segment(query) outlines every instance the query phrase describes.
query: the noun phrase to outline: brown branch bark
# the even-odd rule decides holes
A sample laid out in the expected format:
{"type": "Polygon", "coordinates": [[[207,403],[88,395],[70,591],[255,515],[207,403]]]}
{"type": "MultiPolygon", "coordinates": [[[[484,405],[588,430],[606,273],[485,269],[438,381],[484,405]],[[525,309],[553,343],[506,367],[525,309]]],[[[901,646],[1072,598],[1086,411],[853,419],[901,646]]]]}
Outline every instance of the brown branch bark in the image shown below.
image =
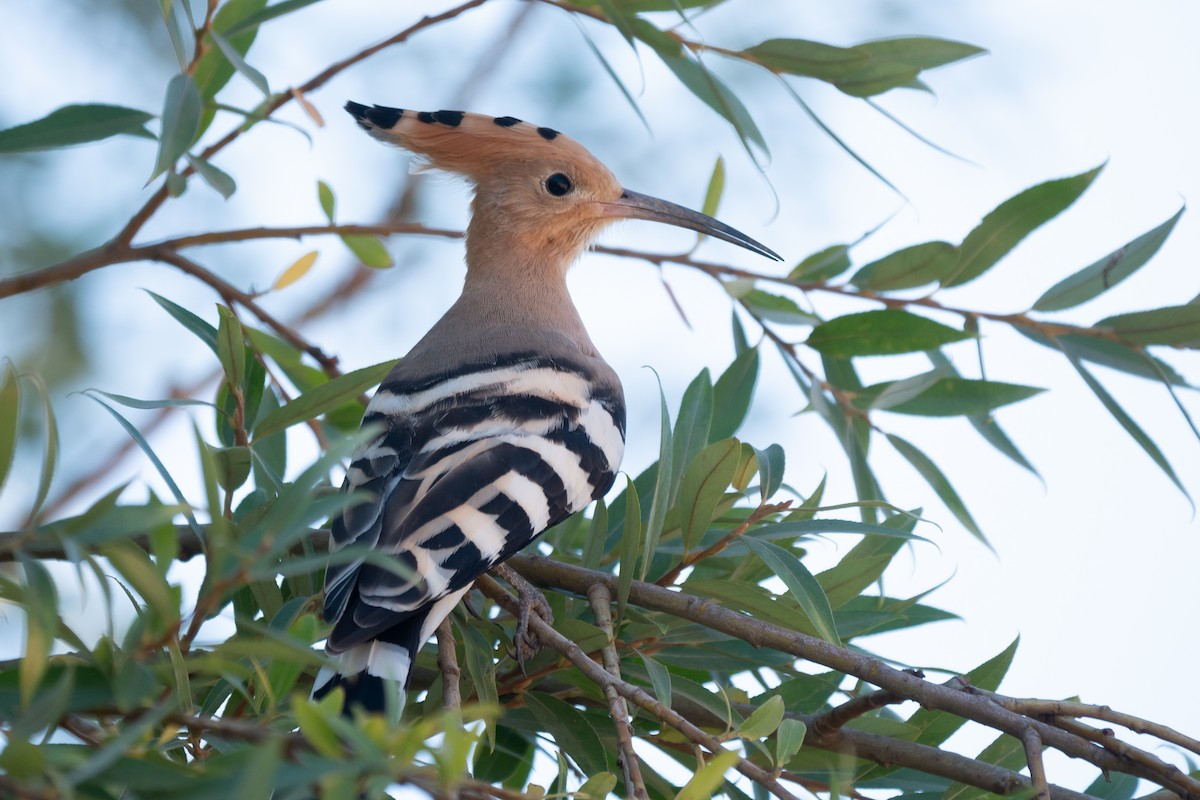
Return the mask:
{"type": "Polygon", "coordinates": [[[448,709],[460,709],[462,703],[460,682],[461,672],[457,659],[456,642],[453,633],[450,617],[446,616],[439,625],[437,629],[437,646],[438,650],[437,661],[443,684],[443,706],[448,709]]]}

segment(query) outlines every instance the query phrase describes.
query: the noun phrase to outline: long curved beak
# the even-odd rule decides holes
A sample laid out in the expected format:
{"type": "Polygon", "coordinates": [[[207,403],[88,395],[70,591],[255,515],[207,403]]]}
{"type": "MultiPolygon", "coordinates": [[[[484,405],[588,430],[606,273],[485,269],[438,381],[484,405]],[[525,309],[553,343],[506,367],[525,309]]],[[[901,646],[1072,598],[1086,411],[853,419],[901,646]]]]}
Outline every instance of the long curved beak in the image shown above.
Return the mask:
{"type": "Polygon", "coordinates": [[[777,261],[783,260],[778,254],[745,234],[709,216],[661,199],[624,189],[616,201],[601,204],[607,216],[622,219],[639,219],[659,222],[691,230],[723,240],[777,261]]]}

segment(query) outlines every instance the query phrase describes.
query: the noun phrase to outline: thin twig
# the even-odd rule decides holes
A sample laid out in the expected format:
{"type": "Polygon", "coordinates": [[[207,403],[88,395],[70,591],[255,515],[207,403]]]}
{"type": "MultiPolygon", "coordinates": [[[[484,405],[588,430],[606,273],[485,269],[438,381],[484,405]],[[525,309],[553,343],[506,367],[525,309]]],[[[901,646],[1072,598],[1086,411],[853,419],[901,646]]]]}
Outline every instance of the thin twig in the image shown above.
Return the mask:
{"type": "Polygon", "coordinates": [[[1106,705],[1096,705],[1079,702],[1006,697],[992,693],[991,697],[1005,707],[1013,711],[1031,716],[1052,716],[1093,718],[1117,724],[1135,733],[1155,736],[1161,740],[1200,755],[1200,740],[1188,736],[1167,726],[1125,713],[1117,711],[1106,705]]]}
{"type": "MultiPolygon", "coordinates": [[[[726,751],[719,741],[702,730],[637,687],[616,678],[601,666],[593,661],[576,645],[565,638],[539,617],[530,615],[529,624],[541,641],[567,658],[584,676],[601,687],[612,685],[621,696],[644,709],[666,724],[678,731],[691,741],[714,754],[726,751]]],[[[735,768],[781,800],[797,800],[772,775],[746,759],[739,758],[735,768]]],[[[485,575],[477,579],[476,587],[511,613],[518,612],[519,602],[493,579],[485,575]]]]}
{"type": "Polygon", "coordinates": [[[1031,780],[1035,788],[1035,797],[1039,800],[1049,800],[1050,792],[1044,765],[1043,756],[1042,740],[1034,726],[1030,726],[1022,733],[1021,740],[1024,747],[1031,780]]]}
{"type": "Polygon", "coordinates": [[[460,683],[461,671],[457,661],[456,643],[453,633],[449,615],[439,625],[437,629],[437,663],[443,680],[443,706],[447,709],[460,709],[462,703],[460,683]]]}
{"type": "Polygon", "coordinates": [[[844,727],[847,723],[872,711],[887,705],[903,702],[905,698],[886,690],[879,690],[855,697],[845,703],[817,716],[808,727],[815,741],[826,741],[844,727]]]}
{"type": "MultiPolygon", "coordinates": [[[[643,800],[648,800],[648,794],[641,772],[640,763],[634,749],[628,709],[625,701],[612,685],[605,685],[604,690],[616,732],[619,755],[618,760],[626,784],[626,795],[643,800]]],[[[620,663],[615,644],[615,634],[611,612],[612,596],[605,585],[597,583],[588,590],[588,597],[597,625],[605,633],[607,640],[602,652],[602,659],[605,669],[617,679],[621,678],[620,663]]]]}

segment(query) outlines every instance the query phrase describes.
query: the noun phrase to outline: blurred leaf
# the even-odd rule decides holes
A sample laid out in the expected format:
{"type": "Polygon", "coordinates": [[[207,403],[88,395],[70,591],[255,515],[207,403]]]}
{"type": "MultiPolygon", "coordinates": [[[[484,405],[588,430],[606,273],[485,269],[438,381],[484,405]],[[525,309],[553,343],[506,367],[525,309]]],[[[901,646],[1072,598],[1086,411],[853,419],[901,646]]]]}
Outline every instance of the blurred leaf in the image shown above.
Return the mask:
{"type": "Polygon", "coordinates": [[[37,518],[47,497],[56,470],[60,447],[57,419],[50,398],[50,391],[40,376],[35,373],[27,373],[24,377],[33,386],[41,404],[45,430],[42,462],[36,495],[29,519],[37,518]]]}
{"type": "Polygon", "coordinates": [[[675,796],[675,800],[710,800],[724,784],[726,772],[732,769],[740,760],[738,753],[730,750],[722,750],[721,752],[710,757],[708,762],[696,771],[681,790],[675,796]]]}
{"type": "Polygon", "coordinates": [[[222,489],[228,492],[234,491],[242,486],[249,476],[252,458],[250,448],[243,446],[234,446],[225,448],[216,448],[213,453],[217,471],[217,479],[222,489]]]}
{"type": "Polygon", "coordinates": [[[821,282],[840,275],[851,267],[848,245],[841,244],[831,246],[807,257],[796,266],[789,275],[789,280],[808,282],[821,282]]]}
{"type": "Polygon", "coordinates": [[[246,372],[246,362],[244,336],[240,322],[231,310],[224,306],[218,306],[219,325],[217,335],[217,355],[224,371],[227,384],[238,391],[242,388],[246,372]]]}
{"type": "Polygon", "coordinates": [[[685,390],[681,400],[673,435],[672,450],[672,486],[678,491],[678,481],[686,467],[708,443],[713,411],[714,392],[709,371],[705,367],[691,382],[685,390]]]}
{"type": "Polygon", "coordinates": [[[382,269],[394,266],[394,261],[383,243],[378,237],[370,235],[344,235],[340,237],[344,244],[363,265],[375,269],[382,269]]]}
{"type": "Polygon", "coordinates": [[[742,537],[742,541],[782,580],[823,639],[837,645],[841,644],[833,618],[833,613],[824,591],[815,578],[794,554],[768,541],[749,537],[742,537]]]}
{"type": "Polygon", "coordinates": [[[331,225],[335,221],[336,199],[333,190],[325,181],[319,180],[317,184],[318,190],[318,199],[321,208],[331,225]]]}
{"type": "Polygon", "coordinates": [[[1083,335],[1066,335],[1052,339],[1032,329],[1019,326],[1015,329],[1038,344],[1056,351],[1067,345],[1076,357],[1136,376],[1166,383],[1173,386],[1186,386],[1190,385],[1177,371],[1164,361],[1140,349],[1114,341],[1083,335]]]}
{"type": "Polygon", "coordinates": [[[295,424],[311,419],[361,395],[366,390],[382,381],[396,364],[396,359],[346,373],[306,392],[276,410],[265,415],[258,424],[254,432],[256,442],[272,434],[283,430],[295,424]]]}
{"type": "MultiPolygon", "coordinates": [[[[839,608],[860,595],[864,589],[877,581],[904,544],[902,539],[882,536],[867,536],[856,545],[834,566],[818,575],[817,579],[823,588],[832,608],[839,608]]],[[[895,525],[902,533],[912,522],[902,517],[893,517],[888,522],[890,526],[895,525]],[[900,524],[895,520],[904,520],[904,525],[900,524]]]]}
{"type": "Polygon", "coordinates": [[[188,162],[193,167],[204,182],[226,199],[232,196],[236,191],[236,182],[231,176],[204,159],[190,154],[185,154],[188,162]]]}
{"type": "Polygon", "coordinates": [[[753,740],[762,739],[772,735],[779,727],[783,719],[785,711],[785,704],[782,697],[775,695],[769,697],[750,714],[739,727],[738,733],[741,738],[753,740]]]}
{"type": "Polygon", "coordinates": [[[712,521],[714,513],[733,477],[740,453],[740,442],[731,438],[712,444],[699,453],[687,467],[681,479],[678,504],[680,509],[684,551],[689,551],[707,530],[712,521]]]}
{"type": "Polygon", "coordinates": [[[1139,781],[1137,777],[1120,773],[1104,774],[1099,775],[1095,780],[1085,791],[1089,796],[1100,798],[1104,800],[1131,800],[1136,793],[1139,781]]]}
{"type": "Polygon", "coordinates": [[[751,348],[738,355],[715,383],[713,397],[713,416],[709,434],[709,441],[714,442],[732,437],[741,426],[746,418],[752,400],[759,369],[759,354],[757,348],[751,348]]]}
{"type": "Polygon", "coordinates": [[[241,53],[227,40],[215,31],[210,31],[209,35],[237,72],[239,72],[267,98],[271,97],[271,93],[267,79],[262,73],[248,64],[244,59],[241,53]]]}
{"type": "Polygon", "coordinates": [[[165,92],[158,152],[153,172],[147,184],[171,168],[193,143],[199,131],[202,100],[195,81],[191,75],[179,74],[172,78],[165,92]]]}
{"type": "Polygon", "coordinates": [[[475,748],[472,769],[473,776],[476,780],[518,789],[522,787],[532,768],[535,746],[531,738],[505,725],[497,725],[495,731],[495,743],[491,748],[482,743],[475,748]]]}
{"type": "MultiPolygon", "coordinates": [[[[1018,772],[1025,768],[1026,764],[1025,748],[1023,742],[1018,738],[1002,733],[978,754],[976,761],[999,766],[1018,772]]],[[[953,783],[946,791],[941,800],[986,800],[993,795],[983,789],[960,783],[953,783]]],[[[1093,792],[1087,791],[1088,795],[1097,796],[1093,792]]]]}
{"type": "Polygon", "coordinates": [[[949,275],[957,268],[958,248],[946,242],[934,241],[905,248],[866,265],[851,277],[850,282],[856,286],[875,291],[887,291],[914,288],[938,281],[949,275]]]}
{"type": "Polygon", "coordinates": [[[272,286],[272,290],[279,290],[292,284],[303,278],[315,263],[319,255],[318,251],[310,251],[300,257],[281,273],[272,286]]]}
{"type": "Polygon", "coordinates": [[[1151,458],[1178,489],[1190,500],[1190,495],[1186,490],[1167,459],[1154,442],[1087,369],[1079,359],[1070,349],[1070,345],[1060,340],[1060,344],[1068,359],[1089,387],[1109,412],[1135,441],[1151,458]]]}
{"type": "MultiPolygon", "coordinates": [[[[949,712],[920,708],[907,720],[907,724],[921,731],[916,741],[921,744],[936,746],[944,742],[966,722],[963,718],[949,712]]],[[[1018,636],[1004,651],[964,675],[969,685],[987,691],[996,691],[1011,664],[1020,640],[1018,636]]]]}
{"type": "Polygon", "coordinates": [[[814,78],[832,83],[849,76],[866,67],[870,56],[864,51],[836,46],[814,41],[798,39],[770,39],[743,51],[753,60],[773,70],[814,78]]]}
{"type": "Polygon", "coordinates": [[[107,398],[123,406],[143,410],[180,407],[202,406],[216,409],[214,404],[204,401],[185,398],[175,398],[156,400],[143,400],[122,395],[94,389],[90,389],[89,391],[107,398]]]}
{"type": "Polygon", "coordinates": [[[0,130],[0,153],[14,153],[56,148],[98,141],[120,134],[129,134],[154,139],[142,126],[155,115],[137,110],[114,105],[98,104],[66,105],[35,121],[0,130]]]}
{"type": "Polygon", "coordinates": [[[1071,308],[1088,301],[1116,285],[1133,274],[1152,258],[1169,236],[1185,209],[1181,207],[1179,211],[1166,221],[1089,266],[1064,279],[1046,291],[1033,305],[1034,311],[1057,311],[1071,308]]]}
{"type": "Polygon", "coordinates": [[[726,287],[757,319],[776,322],[781,324],[810,326],[819,324],[820,319],[814,315],[801,309],[793,299],[752,288],[746,291],[737,291],[727,282],[726,287]]]}
{"type": "Polygon", "coordinates": [[[263,8],[265,1],[255,3],[262,9],[246,16],[227,30],[226,34],[231,36],[255,29],[263,23],[275,18],[288,14],[321,1],[319,0],[285,0],[263,8]]]}
{"type": "Polygon", "coordinates": [[[58,599],[54,583],[49,573],[41,563],[18,552],[16,557],[24,575],[24,587],[21,605],[25,613],[25,644],[19,665],[19,687],[22,706],[28,708],[46,672],[50,653],[56,638],[58,627],[58,599]]]}
{"type": "Polygon", "coordinates": [[[935,491],[941,500],[967,530],[986,545],[991,546],[947,477],[925,453],[905,439],[888,433],[886,438],[896,449],[917,471],[935,491]]]}
{"type": "Polygon", "coordinates": [[[780,769],[786,766],[800,749],[807,732],[807,728],[804,722],[791,718],[782,720],[779,726],[776,740],[775,759],[775,766],[780,769]]]}
{"type": "Polygon", "coordinates": [[[1027,236],[1070,206],[1090,186],[1103,167],[1098,167],[1080,175],[1046,182],[1030,188],[1007,200],[987,215],[975,229],[964,239],[959,252],[959,261],[956,269],[942,284],[949,287],[959,286],[977,278],[993,266],[1027,236]]]}
{"type": "Polygon", "coordinates": [[[3,379],[0,383],[0,489],[3,488],[12,465],[15,451],[18,423],[20,393],[17,374],[11,362],[6,362],[3,379]]]}
{"type": "Polygon", "coordinates": [[[578,29],[581,35],[591,51],[606,73],[616,86],[626,101],[648,131],[650,130],[649,124],[636,100],[620,77],[586,31],[581,24],[578,29]]]}
{"type": "Polygon", "coordinates": [[[543,729],[553,736],[556,744],[571,757],[584,773],[589,776],[607,771],[609,766],[605,748],[588,718],[566,702],[550,695],[537,692],[529,692],[524,695],[525,703],[543,729]]]}
{"type": "Polygon", "coordinates": [[[784,476],[786,455],[782,446],[778,444],[772,444],[761,450],[755,448],[760,482],[760,500],[765,503],[777,492],[782,485],[784,476]]]}
{"type": "MultiPolygon", "coordinates": [[[[257,29],[252,27],[242,30],[236,30],[238,25],[266,7],[266,0],[229,0],[220,6],[214,18],[212,29],[223,36],[234,51],[244,58],[256,38],[257,29]]],[[[208,102],[215,97],[233,76],[236,69],[219,47],[208,47],[198,62],[194,74],[203,99],[208,102]]],[[[206,129],[212,118],[212,111],[207,111],[202,127],[206,129]]]]}
{"type": "Polygon", "coordinates": [[[927,318],[897,309],[885,309],[841,316],[817,326],[808,337],[806,344],[826,356],[844,357],[894,354],[932,350],[947,344],[972,337],[969,333],[943,325],[927,318]]]}
{"type": "Polygon", "coordinates": [[[723,157],[718,156],[706,190],[701,212],[710,217],[716,216],[725,187],[725,167],[723,157]]]}
{"type": "Polygon", "coordinates": [[[481,704],[494,706],[498,704],[498,699],[496,682],[495,655],[491,644],[475,626],[468,623],[457,624],[465,652],[467,669],[476,693],[477,700],[481,704]]]}
{"type": "Polygon", "coordinates": [[[936,380],[914,396],[908,399],[892,397],[894,404],[881,406],[876,402],[901,382],[887,382],[863,388],[854,398],[854,405],[863,408],[879,408],[893,412],[913,415],[939,417],[968,415],[985,413],[1003,406],[1030,398],[1045,391],[1039,388],[991,381],[969,379],[958,377],[943,377],[936,380]]]}
{"type": "Polygon", "coordinates": [[[1129,343],[1140,345],[1172,345],[1192,348],[1200,346],[1200,306],[1189,304],[1110,316],[1096,323],[1095,327],[1111,329],[1118,337],[1129,343]]]}
{"type": "Polygon", "coordinates": [[[754,158],[754,152],[749,145],[754,144],[764,153],[769,152],[765,140],[749,112],[733,92],[699,61],[685,55],[669,55],[659,51],[661,59],[689,91],[732,125],[749,154],[754,158]]]}
{"type": "Polygon", "coordinates": [[[936,369],[907,378],[881,384],[882,390],[871,396],[871,387],[862,390],[855,400],[872,409],[886,410],[913,400],[931,388],[946,374],[947,369],[936,369]]]}
{"type": "Polygon", "coordinates": [[[652,560],[657,551],[667,512],[669,508],[673,488],[671,479],[672,469],[671,459],[673,450],[671,421],[664,394],[660,382],[659,386],[660,402],[660,444],[657,474],[644,536],[638,569],[639,579],[645,580],[652,560]]]}
{"type": "Polygon", "coordinates": [[[169,300],[153,292],[146,290],[148,294],[178,322],[195,335],[211,349],[215,355],[217,351],[217,329],[193,313],[169,300]]]}
{"type": "Polygon", "coordinates": [[[649,676],[656,699],[665,707],[669,709],[672,707],[672,683],[670,671],[662,663],[643,653],[639,654],[649,676]]]}
{"type": "Polygon", "coordinates": [[[114,540],[105,544],[101,551],[105,557],[159,618],[163,626],[168,625],[179,620],[179,601],[164,577],[155,566],[143,549],[129,540],[114,540]]]}
{"type": "Polygon", "coordinates": [[[591,776],[573,793],[575,797],[586,798],[593,800],[605,800],[615,788],[618,782],[618,777],[610,772],[602,772],[591,776]]]}
{"type": "Polygon", "coordinates": [[[341,690],[339,687],[319,701],[309,701],[299,696],[294,696],[291,707],[301,734],[316,752],[329,758],[340,759],[344,757],[343,747],[328,720],[330,715],[339,713],[342,701],[341,690]]]}

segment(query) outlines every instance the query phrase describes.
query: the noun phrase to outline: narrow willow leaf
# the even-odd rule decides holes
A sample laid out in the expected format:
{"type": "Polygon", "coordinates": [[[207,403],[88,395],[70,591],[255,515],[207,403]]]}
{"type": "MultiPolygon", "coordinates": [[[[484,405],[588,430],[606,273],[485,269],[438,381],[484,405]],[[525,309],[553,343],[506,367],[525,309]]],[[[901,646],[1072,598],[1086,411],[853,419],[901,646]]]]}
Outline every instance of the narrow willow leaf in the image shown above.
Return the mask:
{"type": "Polygon", "coordinates": [[[256,442],[272,434],[283,430],[293,425],[313,418],[357,397],[371,387],[381,382],[396,364],[396,359],[346,373],[306,392],[274,411],[267,414],[257,425],[254,434],[256,442]]]}
{"type": "Polygon", "coordinates": [[[304,277],[315,263],[319,255],[318,251],[310,251],[300,257],[281,273],[272,286],[272,290],[278,290],[289,286],[304,277]]]}
{"type": "Polygon", "coordinates": [[[6,362],[3,379],[0,383],[0,490],[4,486],[13,462],[16,443],[19,411],[20,391],[17,374],[11,362],[6,362]]]}
{"type": "Polygon", "coordinates": [[[645,580],[648,571],[657,549],[673,489],[671,460],[673,449],[671,420],[665,397],[660,383],[659,387],[660,399],[660,445],[657,475],[648,518],[638,570],[640,580],[645,580]]]}
{"type": "Polygon", "coordinates": [[[240,322],[231,310],[223,306],[218,306],[219,324],[217,336],[217,355],[224,371],[227,384],[240,390],[243,384],[246,372],[246,362],[244,338],[240,322]]]}
{"type": "Polygon", "coordinates": [[[971,415],[986,413],[1003,406],[1031,398],[1045,391],[1040,388],[990,381],[969,379],[958,377],[941,377],[908,399],[902,396],[908,392],[901,392],[899,398],[893,397],[894,402],[881,406],[876,402],[901,382],[891,382],[865,387],[854,399],[857,406],[865,408],[885,408],[891,412],[922,416],[941,417],[971,415]]]}
{"type": "Polygon", "coordinates": [[[739,727],[738,732],[741,738],[754,740],[766,738],[775,732],[783,720],[785,709],[785,704],[783,698],[777,695],[772,695],[749,715],[739,727]]]}
{"type": "Polygon", "coordinates": [[[179,620],[179,608],[178,595],[172,591],[165,577],[156,567],[144,550],[129,539],[111,541],[104,546],[101,551],[104,556],[132,588],[145,600],[148,607],[159,616],[161,623],[168,625],[179,620]]]}
{"type": "Polygon", "coordinates": [[[734,767],[740,759],[738,753],[728,750],[723,750],[711,757],[703,767],[697,770],[684,786],[675,796],[674,800],[710,800],[725,783],[725,774],[734,767]]]}
{"type": "Polygon", "coordinates": [[[845,315],[816,326],[805,343],[823,355],[843,358],[855,356],[885,355],[932,350],[947,344],[972,337],[967,332],[946,326],[922,316],[896,309],[886,309],[845,315]]]}
{"type": "Polygon", "coordinates": [[[509,788],[522,788],[531,770],[535,748],[533,740],[527,735],[502,724],[495,726],[495,737],[494,748],[481,745],[475,749],[472,767],[472,775],[476,780],[503,785],[509,788]]]}
{"type": "Polygon", "coordinates": [[[760,500],[765,503],[777,492],[782,485],[785,468],[785,452],[782,446],[778,444],[772,444],[761,450],[755,448],[760,482],[760,500]]]}
{"type": "Polygon", "coordinates": [[[468,671],[476,693],[476,699],[480,704],[494,706],[498,703],[498,697],[496,684],[495,655],[491,643],[476,627],[467,622],[461,624],[455,623],[460,632],[459,638],[463,642],[468,671]]]}
{"type": "Polygon", "coordinates": [[[262,73],[247,63],[240,52],[224,37],[214,31],[210,31],[209,35],[229,61],[236,71],[240,73],[267,98],[271,98],[271,93],[267,79],[262,73]]]}
{"type": "Polygon", "coordinates": [[[155,115],[122,106],[98,104],[66,105],[37,120],[0,131],[0,153],[13,153],[64,147],[98,141],[121,134],[129,134],[153,138],[142,126],[155,115]]]}
{"type": "Polygon", "coordinates": [[[943,279],[957,268],[959,248],[944,241],[934,241],[905,248],[866,265],[851,277],[850,282],[858,287],[878,291],[888,291],[920,287],[943,279]]]}
{"type": "Polygon", "coordinates": [[[1034,311],[1058,311],[1074,307],[1088,301],[1110,289],[1136,272],[1154,256],[1169,236],[1185,209],[1181,207],[1171,218],[1089,266],[1064,279],[1046,291],[1033,305],[1034,311]]]}
{"type": "MultiPolygon", "coordinates": [[[[975,760],[982,763],[996,765],[1014,771],[1019,771],[1025,768],[1027,763],[1024,744],[1019,738],[1002,733],[978,754],[975,760]]],[[[941,800],[986,800],[993,795],[984,789],[955,782],[947,788],[941,800]]],[[[1098,796],[1089,790],[1088,795],[1098,796]]],[[[1136,778],[1132,781],[1136,785],[1136,778]]]]}
{"type": "Polygon", "coordinates": [[[52,404],[49,389],[39,375],[29,372],[24,378],[33,386],[41,405],[45,431],[42,462],[35,499],[30,515],[31,519],[39,514],[48,494],[56,470],[60,447],[57,420],[52,404]]]}
{"type": "Polygon", "coordinates": [[[173,77],[169,83],[164,98],[158,154],[150,181],[170,169],[192,144],[199,130],[202,101],[197,85],[191,75],[181,74],[173,77]]]}
{"type": "Polygon", "coordinates": [[[820,636],[831,643],[841,645],[829,601],[823,589],[816,579],[794,554],[768,541],[743,536],[742,541],[782,580],[807,615],[820,636]]]}
{"type": "Polygon", "coordinates": [[[231,36],[255,29],[263,23],[298,10],[322,0],[283,0],[247,16],[227,30],[226,34],[231,36]]]}
{"type": "Polygon", "coordinates": [[[650,131],[649,123],[633,95],[588,34],[581,24],[577,26],[581,35],[591,51],[609,77],[617,87],[626,101],[647,130],[650,131]]]}
{"type": "Polygon", "coordinates": [[[25,649],[19,664],[19,687],[22,706],[28,706],[46,673],[49,656],[58,630],[58,607],[57,594],[53,580],[49,573],[41,563],[18,552],[16,557],[22,568],[24,579],[24,589],[21,603],[26,615],[25,649]]]}
{"type": "Polygon", "coordinates": [[[618,780],[618,776],[610,772],[601,772],[591,776],[573,793],[573,797],[578,797],[584,800],[605,800],[616,787],[618,780]]]}
{"type": "Polygon", "coordinates": [[[741,443],[731,438],[713,444],[701,451],[685,470],[680,484],[678,506],[680,510],[684,551],[688,552],[707,530],[712,521],[714,513],[732,479],[739,460],[741,443]]]}
{"type": "Polygon", "coordinates": [[[960,249],[958,266],[952,275],[942,282],[944,286],[959,286],[977,278],[992,267],[1028,235],[1069,207],[1090,186],[1103,167],[1098,167],[1080,175],[1046,182],[1030,188],[1007,200],[986,216],[981,222],[964,240],[960,249]]]}
{"type": "MultiPolygon", "coordinates": [[[[888,409],[910,401],[918,397],[933,386],[946,374],[946,369],[936,369],[904,379],[886,383],[881,391],[868,401],[868,407],[874,409],[888,409]]],[[[864,398],[868,396],[866,390],[859,398],[864,398]]]]}
{"type": "MultiPolygon", "coordinates": [[[[252,28],[240,31],[233,30],[237,24],[266,7],[266,0],[228,0],[220,5],[213,20],[212,30],[223,36],[237,53],[244,58],[255,41],[257,30],[252,28]]],[[[210,102],[232,78],[235,73],[235,68],[219,47],[212,46],[207,48],[197,64],[194,73],[202,98],[210,102]]],[[[213,108],[205,112],[201,129],[206,129],[213,117],[213,108]]]]}
{"type": "Polygon", "coordinates": [[[868,65],[869,56],[866,52],[803,39],[771,39],[746,49],[743,53],[752,60],[774,71],[814,78],[831,83],[849,76],[868,65]]]}
{"type": "Polygon", "coordinates": [[[324,181],[319,180],[317,185],[318,187],[318,196],[320,207],[331,224],[335,222],[336,199],[333,191],[329,184],[324,181]]]}
{"type": "Polygon", "coordinates": [[[672,708],[672,683],[670,671],[661,663],[644,653],[640,655],[649,677],[655,696],[662,705],[668,709],[672,708]]]}
{"type": "Polygon", "coordinates": [[[784,768],[800,750],[807,732],[807,727],[803,721],[789,718],[781,721],[776,738],[775,762],[776,768],[784,768]]]}
{"type": "Polygon", "coordinates": [[[370,235],[345,235],[340,237],[343,243],[364,266],[376,269],[385,269],[394,266],[394,260],[383,243],[378,237],[370,235]]]}
{"type": "Polygon", "coordinates": [[[340,707],[342,699],[340,688],[316,702],[311,702],[299,696],[293,696],[291,709],[300,730],[301,735],[316,752],[328,758],[339,759],[345,756],[340,740],[329,723],[329,714],[332,713],[328,707],[335,703],[340,707]]]}
{"type": "Polygon", "coordinates": [[[1109,412],[1135,441],[1151,458],[1178,489],[1191,501],[1191,497],[1181,482],[1167,459],[1155,443],[1109,393],[1099,381],[1088,371],[1079,358],[1072,353],[1068,344],[1061,342],[1064,353],[1088,386],[1109,412]]]}
{"type": "MultiPolygon", "coordinates": [[[[812,326],[820,323],[820,319],[814,315],[801,309],[795,301],[789,298],[753,288],[746,291],[734,289],[734,295],[755,318],[782,324],[812,326]]],[[[727,290],[733,288],[726,284],[727,290]]]]}
{"type": "Polygon", "coordinates": [[[990,544],[947,477],[925,453],[905,439],[888,433],[886,438],[896,449],[917,471],[935,491],[939,498],[969,532],[990,548],[990,544]]]}
{"type": "Polygon", "coordinates": [[[754,159],[755,154],[750,144],[756,145],[764,154],[769,152],[764,137],[746,108],[733,92],[701,63],[684,55],[669,56],[659,52],[660,57],[685,87],[733,126],[748,154],[754,159]]]}
{"type": "Polygon", "coordinates": [[[716,217],[725,186],[725,167],[723,157],[718,156],[709,180],[702,207],[702,213],[711,217],[716,217]]]}
{"type": "Polygon", "coordinates": [[[1105,772],[1098,776],[1095,781],[1084,791],[1090,796],[1107,800],[1130,800],[1135,796],[1139,781],[1137,777],[1120,773],[1110,773],[1105,772]]]}
{"type": "Polygon", "coordinates": [[[827,280],[843,273],[851,267],[849,256],[849,246],[843,244],[831,246],[807,257],[798,264],[789,275],[789,279],[794,281],[817,282],[827,280]]]}
{"type": "Polygon", "coordinates": [[[202,158],[186,154],[187,161],[197,172],[207,185],[219,193],[223,198],[228,199],[236,192],[236,182],[230,175],[215,166],[210,162],[202,158]]]}
{"type": "Polygon", "coordinates": [[[1070,348],[1075,356],[1083,360],[1109,367],[1125,373],[1152,380],[1163,381],[1177,387],[1191,386],[1177,371],[1164,361],[1138,348],[1115,341],[1083,335],[1068,335],[1055,338],[1050,338],[1035,330],[1017,326],[1018,331],[1033,341],[1043,346],[1058,351],[1065,344],[1070,348]]]}
{"type": "MultiPolygon", "coordinates": [[[[685,468],[708,443],[713,411],[714,392],[709,371],[705,367],[691,382],[685,390],[681,400],[673,435],[672,461],[672,483],[674,491],[678,492],[678,482],[685,468]]],[[[672,497],[672,505],[676,498],[672,497]]]]}
{"type": "Polygon", "coordinates": [[[250,750],[250,754],[237,774],[234,792],[229,796],[229,800],[250,800],[273,796],[276,789],[276,778],[283,764],[283,742],[281,738],[273,737],[256,743],[250,750]]]}
{"type": "Polygon", "coordinates": [[[606,751],[599,736],[588,718],[568,703],[550,695],[537,692],[529,692],[524,695],[525,703],[542,728],[553,736],[556,744],[589,776],[607,771],[609,766],[606,751]]]}
{"type": "Polygon", "coordinates": [[[627,477],[627,486],[624,494],[625,502],[624,530],[620,545],[617,600],[617,612],[618,624],[623,619],[631,588],[632,582],[637,571],[637,561],[644,535],[638,492],[633,479],[627,477]]]}
{"type": "Polygon", "coordinates": [[[713,401],[713,417],[709,433],[709,441],[713,442],[732,437],[742,425],[749,411],[759,370],[759,352],[757,348],[751,348],[739,354],[718,379],[714,386],[713,401]]]}
{"type": "Polygon", "coordinates": [[[187,17],[191,18],[191,10],[186,0],[161,0],[164,23],[167,30],[168,36],[181,71],[185,71],[192,55],[189,45],[190,34],[185,39],[185,31],[188,35],[194,29],[194,25],[189,26],[179,13],[179,7],[183,8],[187,17]]]}
{"type": "Polygon", "coordinates": [[[1111,329],[1121,340],[1138,345],[1170,345],[1192,348],[1200,347],[1200,306],[1188,304],[1117,315],[1106,318],[1097,323],[1095,327],[1111,329]]]}

